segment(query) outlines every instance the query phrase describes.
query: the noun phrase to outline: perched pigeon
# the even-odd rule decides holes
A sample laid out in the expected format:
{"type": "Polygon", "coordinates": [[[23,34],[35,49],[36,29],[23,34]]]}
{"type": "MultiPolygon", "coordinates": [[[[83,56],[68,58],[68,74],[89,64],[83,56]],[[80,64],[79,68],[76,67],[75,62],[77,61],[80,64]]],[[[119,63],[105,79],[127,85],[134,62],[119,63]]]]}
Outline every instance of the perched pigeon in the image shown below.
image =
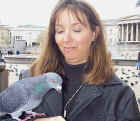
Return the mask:
{"type": "Polygon", "coordinates": [[[59,92],[61,92],[62,80],[62,79],[57,73],[51,72],[47,72],[49,73],[45,73],[45,74],[33,77],[31,77],[21,80],[16,81],[16,82],[0,93],[0,115],[9,114],[11,114],[16,120],[20,116],[23,111],[31,111],[41,103],[43,97],[49,90],[53,88],[57,90],[59,92]]]}

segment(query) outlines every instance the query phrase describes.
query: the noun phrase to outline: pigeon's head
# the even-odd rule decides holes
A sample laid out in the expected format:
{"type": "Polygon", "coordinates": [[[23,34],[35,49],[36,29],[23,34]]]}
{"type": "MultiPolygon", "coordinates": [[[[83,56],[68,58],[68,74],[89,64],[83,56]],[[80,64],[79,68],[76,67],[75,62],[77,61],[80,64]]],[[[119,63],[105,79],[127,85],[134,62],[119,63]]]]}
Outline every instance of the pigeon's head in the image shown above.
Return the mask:
{"type": "Polygon", "coordinates": [[[61,77],[61,76],[56,73],[52,72],[49,72],[44,74],[45,78],[45,79],[47,82],[49,86],[49,87],[54,88],[58,91],[60,91],[62,87],[62,83],[63,81],[61,77]]]}
{"type": "Polygon", "coordinates": [[[37,82],[32,85],[32,91],[31,89],[32,93],[33,94],[38,95],[42,95],[48,91],[49,90],[53,88],[57,90],[59,92],[61,92],[62,84],[62,80],[61,75],[60,77],[57,73],[51,72],[49,72],[44,74],[40,76],[39,77],[37,82]]]}

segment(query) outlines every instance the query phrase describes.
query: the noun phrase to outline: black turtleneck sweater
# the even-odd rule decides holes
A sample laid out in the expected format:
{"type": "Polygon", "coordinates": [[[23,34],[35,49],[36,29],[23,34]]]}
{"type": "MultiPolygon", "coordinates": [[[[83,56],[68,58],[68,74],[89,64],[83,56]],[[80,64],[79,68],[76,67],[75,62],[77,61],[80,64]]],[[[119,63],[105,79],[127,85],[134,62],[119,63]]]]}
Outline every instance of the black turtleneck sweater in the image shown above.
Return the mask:
{"type": "Polygon", "coordinates": [[[63,91],[63,95],[64,107],[66,103],[72,96],[80,86],[81,84],[81,77],[84,71],[84,65],[86,64],[72,65],[68,64],[65,62],[63,62],[64,70],[64,75],[65,75],[63,83],[63,88],[62,93],[63,91]]]}

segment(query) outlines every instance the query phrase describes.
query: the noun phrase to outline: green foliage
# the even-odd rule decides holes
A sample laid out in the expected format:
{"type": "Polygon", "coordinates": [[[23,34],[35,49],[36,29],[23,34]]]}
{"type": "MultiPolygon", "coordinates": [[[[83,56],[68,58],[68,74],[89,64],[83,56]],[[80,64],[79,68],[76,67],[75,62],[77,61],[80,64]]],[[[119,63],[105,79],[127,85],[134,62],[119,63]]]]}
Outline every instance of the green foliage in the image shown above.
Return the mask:
{"type": "Polygon", "coordinates": [[[0,35],[0,43],[7,45],[8,45],[9,37],[8,32],[1,32],[0,35]]]}

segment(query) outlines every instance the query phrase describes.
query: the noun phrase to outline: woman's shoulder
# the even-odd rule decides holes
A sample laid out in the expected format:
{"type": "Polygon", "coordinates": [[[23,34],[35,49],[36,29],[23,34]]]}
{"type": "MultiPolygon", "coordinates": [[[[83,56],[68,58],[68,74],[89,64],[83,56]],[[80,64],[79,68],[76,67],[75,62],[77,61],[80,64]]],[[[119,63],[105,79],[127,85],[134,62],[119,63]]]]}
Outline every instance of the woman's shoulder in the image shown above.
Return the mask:
{"type": "Polygon", "coordinates": [[[112,92],[110,93],[117,94],[121,94],[126,95],[130,97],[133,97],[135,95],[134,92],[130,86],[121,80],[118,76],[114,75],[113,77],[109,79],[108,83],[106,85],[106,89],[110,89],[108,90],[112,92]]]}

